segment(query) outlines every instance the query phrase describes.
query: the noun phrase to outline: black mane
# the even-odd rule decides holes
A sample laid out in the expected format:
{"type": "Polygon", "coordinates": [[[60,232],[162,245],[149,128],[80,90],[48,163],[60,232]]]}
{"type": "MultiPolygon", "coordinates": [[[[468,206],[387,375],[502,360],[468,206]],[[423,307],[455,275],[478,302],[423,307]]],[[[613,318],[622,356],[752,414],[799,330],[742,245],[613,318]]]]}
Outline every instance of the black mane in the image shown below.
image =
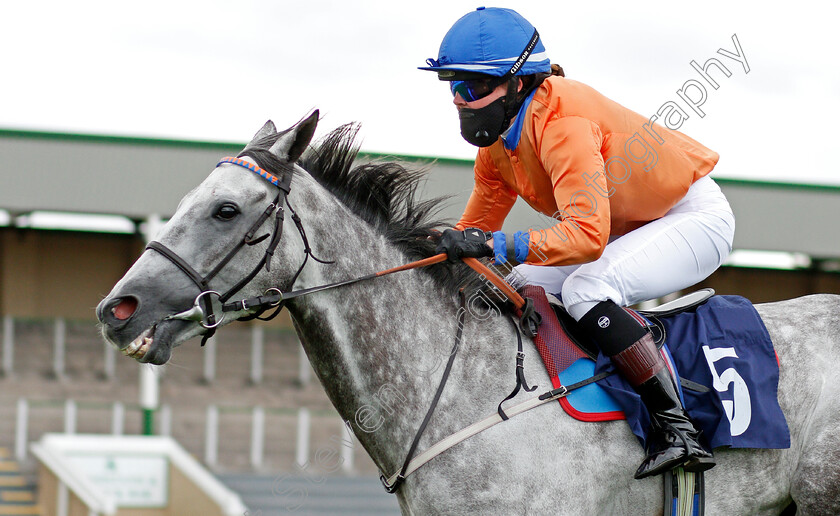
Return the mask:
{"type": "MultiPolygon", "coordinates": [[[[360,218],[373,226],[413,261],[433,256],[441,228],[451,227],[452,223],[438,216],[448,197],[441,197],[428,200],[419,199],[417,191],[426,174],[424,169],[411,170],[396,162],[376,161],[352,167],[360,150],[355,141],[359,126],[355,124],[346,124],[337,128],[310,147],[298,162],[313,178],[360,218]]],[[[443,263],[423,268],[448,292],[455,293],[459,287],[476,282],[477,276],[467,265],[443,263]]],[[[282,133],[276,133],[250,145],[242,152],[255,158],[267,170],[281,172],[289,167],[267,151],[282,133]]]]}
{"type": "MultiPolygon", "coordinates": [[[[441,197],[425,200],[419,199],[418,188],[425,179],[426,169],[409,169],[398,162],[378,161],[352,166],[359,152],[359,147],[355,140],[359,129],[358,124],[346,124],[335,129],[310,148],[298,163],[322,185],[358,216],[382,233],[394,245],[413,261],[434,256],[441,229],[452,227],[452,222],[440,217],[440,213],[448,197],[441,197]]],[[[444,262],[436,265],[424,268],[435,280],[450,292],[455,293],[459,287],[475,281],[476,274],[464,264],[455,265],[444,262]]]]}

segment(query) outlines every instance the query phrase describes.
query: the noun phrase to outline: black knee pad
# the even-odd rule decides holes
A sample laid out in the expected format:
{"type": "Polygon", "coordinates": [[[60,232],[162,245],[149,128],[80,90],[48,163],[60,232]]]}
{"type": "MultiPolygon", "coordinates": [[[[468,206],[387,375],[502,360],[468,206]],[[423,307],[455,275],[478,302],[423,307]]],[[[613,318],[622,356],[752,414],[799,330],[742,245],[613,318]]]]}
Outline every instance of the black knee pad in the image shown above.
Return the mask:
{"type": "Polygon", "coordinates": [[[611,300],[599,302],[580,319],[579,324],[589,337],[596,342],[605,356],[613,356],[625,350],[645,335],[647,331],[636,319],[611,300]]]}

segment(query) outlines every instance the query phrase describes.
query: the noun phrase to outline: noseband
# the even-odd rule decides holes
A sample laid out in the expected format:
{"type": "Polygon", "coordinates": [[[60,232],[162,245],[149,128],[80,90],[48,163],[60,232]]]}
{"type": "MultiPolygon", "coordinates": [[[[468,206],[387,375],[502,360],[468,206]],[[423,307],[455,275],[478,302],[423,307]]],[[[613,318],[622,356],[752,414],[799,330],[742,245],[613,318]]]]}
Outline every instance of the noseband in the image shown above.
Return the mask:
{"type": "MultiPolygon", "coordinates": [[[[279,191],[274,199],[266,208],[242,238],[208,273],[203,276],[175,252],[159,241],[150,241],[145,248],[158,252],[183,271],[198,288],[200,292],[196,298],[193,309],[169,316],[164,320],[173,319],[195,320],[207,330],[202,338],[202,346],[215,332],[217,327],[225,321],[223,316],[217,321],[213,311],[211,296],[218,296],[220,303],[224,303],[251,281],[263,267],[269,272],[271,260],[283,234],[284,205],[288,208],[305,245],[305,259],[292,279],[292,285],[303,269],[310,255],[316,260],[323,263],[331,263],[317,258],[312,254],[301,221],[287,199],[290,189],[293,172],[292,165],[285,169],[279,178],[259,166],[237,157],[226,157],[221,159],[216,167],[229,163],[248,169],[278,187],[279,191]],[[269,238],[268,246],[262,258],[248,274],[223,294],[211,289],[209,283],[245,245],[252,246],[269,238]],[[273,232],[256,237],[256,233],[273,213],[275,217],[273,232]]],[[[239,155],[259,159],[254,154],[246,151],[239,155]]],[[[260,311],[249,318],[258,317],[260,311]]]]}

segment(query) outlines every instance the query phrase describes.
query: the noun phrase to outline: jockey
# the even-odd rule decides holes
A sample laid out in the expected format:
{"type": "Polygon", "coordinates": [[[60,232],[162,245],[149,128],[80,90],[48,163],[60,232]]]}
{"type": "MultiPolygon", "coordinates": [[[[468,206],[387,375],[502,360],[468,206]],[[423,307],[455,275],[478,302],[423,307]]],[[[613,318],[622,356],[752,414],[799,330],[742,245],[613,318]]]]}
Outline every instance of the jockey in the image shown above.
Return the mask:
{"type": "Polygon", "coordinates": [[[443,233],[437,249],[452,258],[494,256],[497,264],[516,264],[515,275],[561,297],[566,309],[635,389],[651,415],[652,436],[636,479],[658,474],[679,466],[695,473],[714,467],[714,458],[699,443],[699,433],[684,411],[677,388],[650,335],[623,307],[680,290],[707,278],[730,255],[734,231],[734,216],[728,202],[709,174],[720,156],[677,130],[670,130],[622,106],[580,82],[565,78],[561,67],[551,64],[535,27],[513,10],[483,7],[460,18],[444,36],[437,59],[429,59],[423,70],[436,71],[440,80],[449,82],[464,139],[479,148],[474,170],[474,189],[458,224],[443,233]],[[499,231],[518,195],[534,209],[551,218],[550,227],[506,234],[499,231]]]}

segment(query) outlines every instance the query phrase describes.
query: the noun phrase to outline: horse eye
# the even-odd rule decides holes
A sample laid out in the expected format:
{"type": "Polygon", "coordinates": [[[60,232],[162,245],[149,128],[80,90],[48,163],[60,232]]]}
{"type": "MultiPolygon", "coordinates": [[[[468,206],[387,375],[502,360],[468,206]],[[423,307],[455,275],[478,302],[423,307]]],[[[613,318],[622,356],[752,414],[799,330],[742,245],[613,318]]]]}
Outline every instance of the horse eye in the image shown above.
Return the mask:
{"type": "Polygon", "coordinates": [[[237,207],[233,204],[229,203],[225,203],[219,207],[214,215],[214,217],[220,220],[227,221],[232,219],[238,215],[239,211],[237,207]]]}

